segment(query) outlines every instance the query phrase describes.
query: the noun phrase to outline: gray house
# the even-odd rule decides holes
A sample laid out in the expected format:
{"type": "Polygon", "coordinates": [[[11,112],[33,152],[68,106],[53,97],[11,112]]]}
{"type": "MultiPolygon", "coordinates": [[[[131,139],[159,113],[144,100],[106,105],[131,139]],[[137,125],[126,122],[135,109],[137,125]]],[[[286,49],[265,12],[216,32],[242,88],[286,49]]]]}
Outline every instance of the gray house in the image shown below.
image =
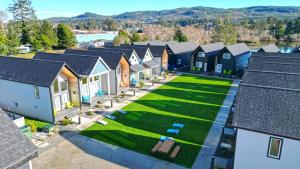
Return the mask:
{"type": "Polygon", "coordinates": [[[105,95],[110,95],[110,91],[109,74],[110,69],[102,59],[93,57],[87,57],[83,56],[75,57],[72,55],[63,54],[41,53],[37,53],[33,59],[36,59],[52,61],[59,61],[67,63],[76,73],[80,75],[80,94],[81,102],[91,104],[96,100],[99,99],[105,95]]]}
{"type": "Polygon", "coordinates": [[[54,123],[66,116],[77,115],[81,106],[80,98],[79,79],[78,75],[67,65],[63,62],[55,62],[40,60],[24,59],[5,57],[0,57],[0,107],[6,111],[52,123],[54,123]]]}
{"type": "Polygon", "coordinates": [[[280,50],[275,44],[272,44],[265,46],[259,49],[258,52],[262,52],[273,53],[279,53],[280,51],[280,50]]]}
{"type": "Polygon", "coordinates": [[[109,75],[110,83],[110,92],[113,94],[119,94],[128,90],[130,86],[130,63],[128,59],[126,57],[124,53],[120,52],[109,52],[111,51],[105,52],[100,51],[84,50],[80,50],[69,49],[65,50],[65,54],[67,54],[75,56],[85,56],[89,57],[102,58],[106,64],[107,64],[110,69],[109,75]]]}
{"type": "Polygon", "coordinates": [[[31,169],[31,160],[36,157],[38,156],[38,151],[37,149],[32,143],[20,130],[0,108],[0,122],[1,120],[0,127],[0,168],[3,169],[31,169]]]}
{"type": "Polygon", "coordinates": [[[225,46],[222,42],[216,42],[218,43],[213,43],[204,45],[200,45],[193,53],[192,56],[191,67],[193,71],[206,72],[214,72],[216,63],[215,65],[216,59],[217,57],[225,46]]]}

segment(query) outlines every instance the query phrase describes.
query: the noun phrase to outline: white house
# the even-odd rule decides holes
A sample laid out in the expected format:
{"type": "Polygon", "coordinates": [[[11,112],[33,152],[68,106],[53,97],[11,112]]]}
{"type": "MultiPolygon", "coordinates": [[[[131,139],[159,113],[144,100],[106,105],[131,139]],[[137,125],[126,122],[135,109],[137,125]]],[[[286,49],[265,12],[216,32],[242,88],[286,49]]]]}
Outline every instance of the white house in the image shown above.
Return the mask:
{"type": "Polygon", "coordinates": [[[106,95],[110,95],[110,86],[109,73],[110,69],[102,59],[97,57],[76,56],[72,55],[63,54],[41,53],[37,53],[34,57],[34,59],[53,61],[59,61],[67,63],[76,73],[80,75],[80,91],[81,93],[80,98],[81,102],[85,103],[92,104],[93,100],[97,100],[102,97],[106,95]]]}
{"type": "Polygon", "coordinates": [[[66,115],[73,114],[73,115],[77,114],[81,105],[80,101],[79,78],[77,74],[68,66],[63,62],[54,62],[38,60],[24,59],[5,57],[0,57],[0,107],[6,111],[48,122],[54,123],[66,115]]]}
{"type": "MultiPolygon", "coordinates": [[[[254,84],[241,84],[238,95],[236,99],[236,111],[233,116],[233,126],[237,127],[236,144],[234,162],[234,169],[298,169],[300,166],[300,114],[300,88],[293,88],[300,85],[299,75],[294,76],[298,76],[298,80],[290,81],[291,78],[284,77],[286,83],[290,83],[291,88],[287,85],[280,87],[283,83],[281,78],[277,78],[270,82],[270,79],[266,79],[260,82],[260,85],[254,84]],[[273,84],[278,84],[275,88],[273,84]]],[[[249,80],[254,82],[254,79],[249,80]]]]}

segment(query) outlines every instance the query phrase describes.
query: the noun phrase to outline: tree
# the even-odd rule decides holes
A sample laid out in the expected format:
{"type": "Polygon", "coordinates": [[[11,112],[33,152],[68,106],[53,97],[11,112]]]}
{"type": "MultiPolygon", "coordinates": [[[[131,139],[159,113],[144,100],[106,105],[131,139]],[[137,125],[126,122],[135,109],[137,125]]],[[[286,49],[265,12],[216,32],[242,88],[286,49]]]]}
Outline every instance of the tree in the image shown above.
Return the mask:
{"type": "Polygon", "coordinates": [[[53,25],[51,24],[47,21],[43,21],[43,22],[40,28],[40,32],[39,36],[40,36],[39,38],[44,49],[50,49],[54,46],[57,45],[58,40],[57,35],[53,28],[53,25]]]}
{"type": "Polygon", "coordinates": [[[30,34],[31,29],[30,28],[30,21],[32,21],[36,19],[35,11],[34,10],[32,6],[31,0],[13,0],[13,5],[12,3],[9,7],[9,11],[12,13],[15,20],[16,21],[21,23],[21,43],[24,44],[30,43],[31,39],[30,38],[31,35],[30,34]]]}
{"type": "Polygon", "coordinates": [[[220,19],[218,20],[215,28],[213,32],[213,39],[216,41],[222,42],[227,45],[233,44],[237,42],[237,32],[236,32],[232,23],[230,19],[228,18],[223,18],[225,19],[220,19]]]}
{"type": "Polygon", "coordinates": [[[116,22],[115,21],[110,19],[106,19],[103,23],[104,25],[104,30],[109,31],[117,31],[118,27],[116,22]]]}
{"type": "Polygon", "coordinates": [[[175,40],[179,42],[187,42],[188,40],[187,36],[184,35],[180,28],[176,28],[174,38],[173,36],[174,40],[175,40]]]}
{"type": "Polygon", "coordinates": [[[58,45],[57,47],[61,49],[64,49],[75,46],[76,42],[76,39],[74,34],[68,26],[62,23],[57,25],[57,31],[58,45]]]}
{"type": "Polygon", "coordinates": [[[131,39],[129,35],[126,31],[121,29],[122,30],[119,30],[118,34],[115,38],[113,44],[114,42],[114,45],[126,44],[130,44],[131,43],[131,39]]]}
{"type": "Polygon", "coordinates": [[[7,55],[8,51],[8,49],[6,45],[7,41],[6,37],[2,28],[0,28],[0,56],[3,55],[7,55]]]}
{"type": "Polygon", "coordinates": [[[8,53],[11,54],[16,54],[17,52],[17,48],[19,47],[20,43],[20,39],[19,32],[18,32],[16,27],[15,25],[10,23],[9,25],[8,23],[6,37],[7,37],[7,41],[8,53]]]}
{"type": "Polygon", "coordinates": [[[139,34],[135,32],[136,33],[133,33],[131,40],[133,42],[139,42],[143,40],[143,38],[139,35],[141,34],[139,34]]]}
{"type": "Polygon", "coordinates": [[[7,18],[7,14],[3,11],[0,11],[0,27],[3,28],[4,28],[4,23],[7,18]]]}

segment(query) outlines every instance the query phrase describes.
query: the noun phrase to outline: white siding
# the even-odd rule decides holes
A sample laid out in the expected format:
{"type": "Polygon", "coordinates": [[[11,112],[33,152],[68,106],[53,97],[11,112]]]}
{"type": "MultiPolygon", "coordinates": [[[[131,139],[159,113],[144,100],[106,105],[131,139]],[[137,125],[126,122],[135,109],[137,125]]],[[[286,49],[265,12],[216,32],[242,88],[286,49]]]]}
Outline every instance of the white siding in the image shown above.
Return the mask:
{"type": "Polygon", "coordinates": [[[237,136],[236,148],[234,165],[234,169],[300,169],[300,141],[290,139],[286,138],[282,138],[283,139],[281,155],[280,159],[275,159],[267,157],[268,148],[270,136],[271,137],[281,138],[279,137],[260,133],[259,133],[246,130],[238,129],[237,136]]]}
{"type": "Polygon", "coordinates": [[[53,118],[52,114],[53,114],[51,106],[51,102],[50,97],[49,88],[43,87],[37,87],[39,88],[39,92],[40,98],[36,99],[34,95],[34,85],[32,85],[4,80],[0,80],[0,107],[1,107],[6,110],[26,116],[39,119],[45,121],[49,122],[53,122],[53,118]],[[18,106],[15,105],[17,104],[18,106]]]}
{"type": "Polygon", "coordinates": [[[143,60],[143,62],[151,61],[153,57],[149,49],[148,49],[143,60]]]}
{"type": "Polygon", "coordinates": [[[130,58],[129,61],[131,64],[132,65],[134,65],[139,64],[140,60],[139,62],[138,56],[134,53],[133,53],[130,58]]]}

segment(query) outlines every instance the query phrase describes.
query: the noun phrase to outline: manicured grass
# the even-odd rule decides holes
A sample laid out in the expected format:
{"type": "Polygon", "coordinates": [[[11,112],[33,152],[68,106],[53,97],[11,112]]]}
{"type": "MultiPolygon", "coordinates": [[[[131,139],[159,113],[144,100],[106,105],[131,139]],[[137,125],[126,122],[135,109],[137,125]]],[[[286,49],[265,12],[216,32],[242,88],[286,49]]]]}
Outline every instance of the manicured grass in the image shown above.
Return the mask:
{"type": "Polygon", "coordinates": [[[158,141],[159,136],[170,136],[176,139],[177,144],[181,145],[182,148],[177,157],[172,162],[188,167],[192,166],[211,126],[230,87],[232,82],[228,80],[224,80],[201,77],[185,75],[179,77],[157,89],[136,101],[128,105],[123,109],[129,112],[125,115],[118,113],[112,114],[118,118],[115,120],[104,119],[110,123],[105,127],[97,123],[81,132],[82,135],[99,140],[135,151],[169,161],[168,155],[151,154],[150,151],[158,141]],[[178,135],[169,134],[165,131],[172,127],[172,123],[183,123],[185,126],[178,135]]]}
{"type": "Polygon", "coordinates": [[[29,126],[31,125],[29,124],[33,121],[34,121],[38,129],[41,129],[50,124],[50,123],[45,122],[34,119],[33,119],[26,117],[25,120],[25,124],[29,126]]]}

